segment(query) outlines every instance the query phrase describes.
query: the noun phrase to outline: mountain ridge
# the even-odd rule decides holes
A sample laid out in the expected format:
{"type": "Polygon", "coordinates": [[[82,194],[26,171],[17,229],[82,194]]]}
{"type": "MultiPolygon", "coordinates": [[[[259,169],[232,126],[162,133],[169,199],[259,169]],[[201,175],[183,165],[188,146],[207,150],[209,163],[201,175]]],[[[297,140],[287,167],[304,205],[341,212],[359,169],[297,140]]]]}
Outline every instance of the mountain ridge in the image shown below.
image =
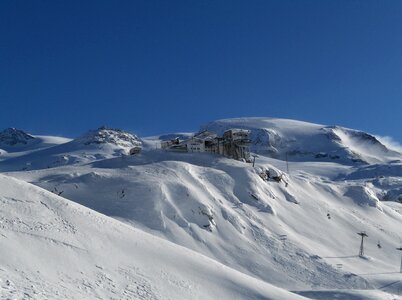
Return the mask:
{"type": "MultiPolygon", "coordinates": [[[[252,131],[251,151],[258,154],[254,163],[239,161],[212,153],[172,152],[160,149],[159,141],[177,138],[190,138],[191,134],[172,134],[141,138],[136,137],[133,143],[120,145],[107,136],[90,133],[72,141],[31,153],[23,153],[18,157],[6,159],[0,163],[0,170],[15,178],[25,181],[131,226],[199,253],[240,272],[283,289],[314,297],[334,297],[342,291],[360,299],[374,295],[372,299],[388,299],[391,295],[380,292],[378,288],[398,280],[399,272],[390,272],[401,259],[395,248],[402,240],[399,229],[402,224],[402,205],[400,201],[402,186],[402,164],[397,158],[400,153],[391,151],[371,135],[337,126],[328,126],[290,120],[262,118],[217,120],[202,127],[221,134],[229,128],[246,127],[252,131]],[[358,257],[360,241],[356,233],[365,230],[369,237],[366,242],[366,256],[358,257]],[[142,151],[134,155],[127,155],[127,150],[141,141],[142,151]],[[48,164],[56,158],[67,156],[66,163],[48,164]],[[276,156],[266,150],[276,148],[276,156]],[[20,169],[28,161],[30,168],[20,169]]],[[[385,288],[386,292],[397,294],[401,285],[397,283],[385,288]]],[[[121,132],[115,130],[109,137],[113,138],[121,132]]]]}

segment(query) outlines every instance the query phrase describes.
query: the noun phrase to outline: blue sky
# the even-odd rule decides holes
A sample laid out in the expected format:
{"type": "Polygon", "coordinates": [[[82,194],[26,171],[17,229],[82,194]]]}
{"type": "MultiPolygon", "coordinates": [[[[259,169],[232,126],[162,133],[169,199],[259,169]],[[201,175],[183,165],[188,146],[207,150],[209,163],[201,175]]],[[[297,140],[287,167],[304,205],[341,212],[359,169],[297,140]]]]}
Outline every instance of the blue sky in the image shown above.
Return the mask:
{"type": "Polygon", "coordinates": [[[104,125],[126,129],[144,135],[177,131],[195,131],[202,123],[221,118],[248,116],[265,116],[296,119],[331,125],[339,125],[364,130],[375,134],[391,136],[402,143],[402,1],[341,0],[249,1],[154,1],[150,0],[138,1],[32,1],[2,0],[0,4],[0,128],[17,127],[36,133],[76,136],[89,129],[104,125]]]}

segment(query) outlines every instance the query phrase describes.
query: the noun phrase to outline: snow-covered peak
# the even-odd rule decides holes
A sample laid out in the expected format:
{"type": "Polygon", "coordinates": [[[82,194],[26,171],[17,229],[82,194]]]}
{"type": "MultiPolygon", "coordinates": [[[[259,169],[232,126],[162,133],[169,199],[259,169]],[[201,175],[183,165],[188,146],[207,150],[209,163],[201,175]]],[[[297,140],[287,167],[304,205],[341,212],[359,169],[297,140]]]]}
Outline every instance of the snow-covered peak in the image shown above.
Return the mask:
{"type": "MultiPolygon", "coordinates": [[[[201,254],[239,271],[256,277],[259,287],[264,281],[287,290],[292,290],[315,299],[349,298],[346,293],[357,299],[392,299],[389,295],[379,291],[359,290],[386,286],[386,292],[399,292],[398,280],[400,255],[395,249],[401,241],[402,207],[401,202],[402,162],[391,157],[401,155],[392,151],[372,136],[363,132],[336,126],[328,126],[290,120],[266,118],[223,119],[208,124],[208,130],[220,136],[229,128],[251,129],[252,150],[260,154],[252,164],[230,159],[213,153],[171,152],[160,149],[160,141],[193,135],[184,133],[145,138],[141,155],[126,155],[134,142],[121,130],[101,128],[72,141],[15,157],[9,157],[0,162],[0,171],[41,187],[57,195],[52,195],[32,186],[0,176],[0,226],[0,238],[8,239],[0,254],[6,259],[1,266],[13,288],[38,293],[35,288],[53,279],[77,291],[77,296],[70,290],[57,291],[65,298],[124,298],[131,291],[143,292],[144,283],[137,277],[127,282],[127,269],[149,280],[150,292],[155,292],[153,299],[233,299],[232,286],[221,278],[222,269],[210,260],[203,260],[201,254]],[[72,213],[59,196],[66,198],[199,253],[190,252],[174,245],[166,252],[168,245],[159,239],[151,241],[142,234],[130,233],[122,227],[130,228],[82,207],[72,213]],[[358,257],[360,238],[356,233],[365,230],[369,236],[365,242],[365,256],[358,257]],[[33,252],[47,255],[28,272],[33,252]],[[164,293],[164,286],[171,283],[179,289],[176,294],[164,293]],[[213,283],[230,288],[221,297],[213,283]],[[178,277],[192,279],[185,282],[164,276],[167,271],[178,277]],[[50,264],[48,258],[65,257],[63,265],[57,258],[50,264]],[[189,287],[190,294],[181,294],[184,286],[189,287]],[[10,257],[16,257],[20,260],[8,263],[10,257]],[[21,279],[34,278],[36,284],[21,279]],[[71,228],[76,230],[70,234],[63,233],[71,228]],[[162,270],[148,267],[163,266],[162,270]],[[143,239],[148,246],[140,246],[143,239]],[[216,272],[204,265],[211,265],[216,272]]],[[[291,299],[292,294],[270,296],[269,290],[261,297],[255,297],[254,286],[241,286],[244,276],[235,281],[234,275],[229,276],[237,288],[234,292],[239,299],[291,299]]]]}
{"type": "Polygon", "coordinates": [[[255,117],[253,118],[242,118],[224,119],[211,122],[201,127],[201,130],[208,130],[221,134],[226,130],[230,128],[242,128],[251,130],[250,136],[252,141],[251,150],[260,154],[282,159],[288,155],[289,160],[310,161],[333,161],[345,163],[375,163],[391,161],[402,157],[401,153],[389,149],[373,136],[367,133],[338,126],[328,126],[293,120],[261,117],[255,117]]]}
{"type": "Polygon", "coordinates": [[[75,164],[73,165],[81,164],[128,154],[132,148],[141,147],[142,143],[140,139],[135,135],[126,132],[119,129],[113,129],[102,127],[96,130],[92,130],[80,137],[68,142],[51,147],[45,148],[40,150],[16,157],[12,157],[4,161],[0,162],[0,171],[25,170],[40,169],[75,164]]]}
{"type": "Polygon", "coordinates": [[[105,127],[101,127],[95,130],[92,130],[80,137],[75,140],[75,142],[85,144],[83,145],[100,144],[111,144],[116,146],[125,147],[133,147],[141,145],[141,140],[137,136],[124,131],[120,129],[114,129],[105,127]]]}
{"type": "Polygon", "coordinates": [[[31,135],[30,135],[23,131],[15,128],[8,128],[0,132],[0,145],[12,146],[19,145],[25,145],[34,140],[35,138],[31,135]]]}

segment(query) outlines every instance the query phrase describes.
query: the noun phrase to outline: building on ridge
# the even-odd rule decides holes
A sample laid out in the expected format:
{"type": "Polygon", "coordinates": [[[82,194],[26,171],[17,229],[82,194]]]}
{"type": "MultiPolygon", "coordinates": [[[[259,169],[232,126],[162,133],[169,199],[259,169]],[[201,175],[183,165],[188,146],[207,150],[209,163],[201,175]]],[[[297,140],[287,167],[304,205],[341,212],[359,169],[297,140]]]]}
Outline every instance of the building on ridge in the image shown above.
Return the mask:
{"type": "Polygon", "coordinates": [[[223,137],[220,137],[215,133],[207,131],[203,131],[198,133],[186,140],[181,141],[177,138],[173,140],[162,142],[161,147],[167,151],[190,152],[201,152],[214,153],[238,160],[251,161],[250,158],[249,146],[251,142],[249,138],[250,130],[233,128],[224,132],[223,137]]]}

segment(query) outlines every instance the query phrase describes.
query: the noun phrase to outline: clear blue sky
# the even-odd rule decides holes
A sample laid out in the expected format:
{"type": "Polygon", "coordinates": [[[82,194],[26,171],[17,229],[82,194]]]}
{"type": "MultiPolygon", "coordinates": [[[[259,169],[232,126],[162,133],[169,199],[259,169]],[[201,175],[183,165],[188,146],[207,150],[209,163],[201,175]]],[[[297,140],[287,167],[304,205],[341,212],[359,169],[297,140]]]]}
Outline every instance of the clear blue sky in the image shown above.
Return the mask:
{"type": "Polygon", "coordinates": [[[64,0],[35,1],[1,0],[0,8],[0,128],[17,127],[31,132],[76,136],[89,129],[104,125],[126,129],[144,135],[177,131],[192,131],[205,122],[220,118],[247,116],[266,116],[296,119],[331,125],[339,125],[364,130],[375,134],[390,135],[402,143],[402,1],[396,0],[379,1],[361,0],[273,1],[263,0],[243,1],[227,0],[177,1],[173,0],[113,1],[81,1],[64,0]]]}

